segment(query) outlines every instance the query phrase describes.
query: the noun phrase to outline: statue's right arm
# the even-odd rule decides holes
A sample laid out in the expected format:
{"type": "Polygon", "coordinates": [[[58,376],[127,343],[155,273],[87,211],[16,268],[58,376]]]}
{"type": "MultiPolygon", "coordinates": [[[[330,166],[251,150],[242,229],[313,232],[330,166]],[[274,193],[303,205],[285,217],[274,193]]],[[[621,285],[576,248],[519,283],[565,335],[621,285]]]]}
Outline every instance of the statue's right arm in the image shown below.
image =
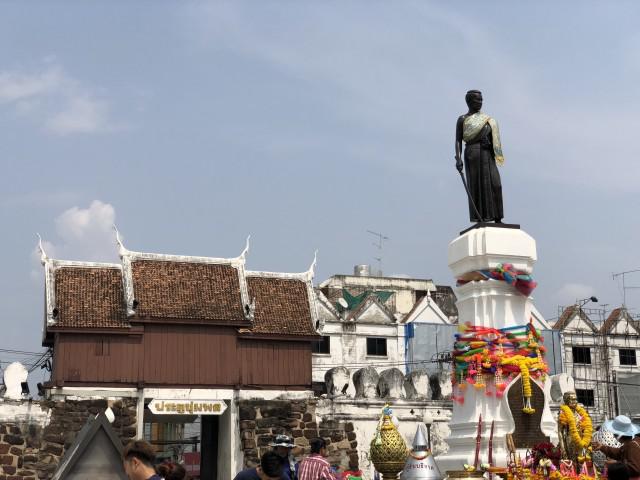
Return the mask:
{"type": "Polygon", "coordinates": [[[462,172],[463,164],[461,156],[462,148],[462,136],[464,116],[460,116],[457,121],[456,128],[455,154],[456,163],[456,167],[460,173],[462,172]]]}

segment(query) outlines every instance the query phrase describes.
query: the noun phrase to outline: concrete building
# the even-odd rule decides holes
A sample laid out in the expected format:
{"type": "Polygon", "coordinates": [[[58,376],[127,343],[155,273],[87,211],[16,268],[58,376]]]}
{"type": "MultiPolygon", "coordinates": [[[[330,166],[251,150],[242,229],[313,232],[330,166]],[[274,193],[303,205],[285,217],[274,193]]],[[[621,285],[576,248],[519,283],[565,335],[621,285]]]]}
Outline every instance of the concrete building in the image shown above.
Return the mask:
{"type": "MultiPolygon", "coordinates": [[[[407,345],[405,332],[407,322],[449,323],[456,319],[455,298],[450,287],[437,287],[432,280],[391,277],[380,277],[370,276],[368,266],[355,266],[353,275],[335,275],[320,284],[316,290],[318,318],[318,330],[323,339],[315,344],[313,356],[313,380],[319,392],[324,385],[324,373],[332,367],[345,366],[352,371],[367,366],[373,366],[379,371],[394,367],[405,370],[407,345]],[[448,314],[438,305],[443,304],[448,314]]],[[[352,384],[346,394],[354,394],[352,384]]]]}
{"type": "Polygon", "coordinates": [[[624,307],[614,309],[600,325],[594,322],[580,306],[574,305],[564,309],[553,328],[561,332],[564,371],[574,378],[576,391],[579,401],[586,407],[597,422],[620,414],[624,414],[636,419],[640,418],[640,373],[637,356],[640,345],[640,326],[624,307]]]}

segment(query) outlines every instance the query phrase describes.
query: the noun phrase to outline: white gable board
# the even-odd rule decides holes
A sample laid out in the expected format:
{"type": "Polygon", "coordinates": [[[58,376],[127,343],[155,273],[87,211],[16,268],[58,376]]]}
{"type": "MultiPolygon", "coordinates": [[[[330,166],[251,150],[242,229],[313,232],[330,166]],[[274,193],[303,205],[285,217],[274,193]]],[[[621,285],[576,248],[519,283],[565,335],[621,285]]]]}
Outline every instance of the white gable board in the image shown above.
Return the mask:
{"type": "Polygon", "coordinates": [[[406,323],[419,323],[442,324],[451,324],[448,318],[433,299],[428,295],[421,299],[417,305],[404,321],[406,323]]]}
{"type": "Polygon", "coordinates": [[[387,312],[382,309],[376,302],[370,302],[356,317],[356,322],[361,323],[394,323],[394,319],[389,316],[387,312]]]}

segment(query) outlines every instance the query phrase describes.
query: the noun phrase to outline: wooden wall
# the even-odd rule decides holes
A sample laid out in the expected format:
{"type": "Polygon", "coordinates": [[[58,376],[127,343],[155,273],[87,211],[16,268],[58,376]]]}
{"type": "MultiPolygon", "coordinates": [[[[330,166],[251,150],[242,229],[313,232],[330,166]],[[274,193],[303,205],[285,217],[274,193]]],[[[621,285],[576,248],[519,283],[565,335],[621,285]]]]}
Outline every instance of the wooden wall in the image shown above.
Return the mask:
{"type": "Polygon", "coordinates": [[[146,324],[142,335],[101,335],[82,333],[58,333],[54,349],[52,381],[56,386],[67,385],[94,385],[103,384],[111,386],[168,386],[230,387],[243,386],[259,388],[311,388],[311,342],[247,339],[239,338],[235,328],[197,325],[168,325],[146,324]]]}

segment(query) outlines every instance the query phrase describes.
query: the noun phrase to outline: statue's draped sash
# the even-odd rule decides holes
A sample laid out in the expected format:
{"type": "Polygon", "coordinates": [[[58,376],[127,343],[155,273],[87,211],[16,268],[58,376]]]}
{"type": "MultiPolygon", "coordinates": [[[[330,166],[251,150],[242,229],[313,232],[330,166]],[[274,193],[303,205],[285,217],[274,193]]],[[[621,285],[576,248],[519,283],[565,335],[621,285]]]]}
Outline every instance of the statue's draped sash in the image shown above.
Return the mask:
{"type": "Polygon", "coordinates": [[[466,143],[474,139],[480,132],[487,122],[491,128],[494,156],[497,164],[501,166],[504,165],[504,159],[502,151],[499,130],[497,122],[488,115],[481,112],[478,112],[465,118],[463,124],[463,139],[466,143]]]}

